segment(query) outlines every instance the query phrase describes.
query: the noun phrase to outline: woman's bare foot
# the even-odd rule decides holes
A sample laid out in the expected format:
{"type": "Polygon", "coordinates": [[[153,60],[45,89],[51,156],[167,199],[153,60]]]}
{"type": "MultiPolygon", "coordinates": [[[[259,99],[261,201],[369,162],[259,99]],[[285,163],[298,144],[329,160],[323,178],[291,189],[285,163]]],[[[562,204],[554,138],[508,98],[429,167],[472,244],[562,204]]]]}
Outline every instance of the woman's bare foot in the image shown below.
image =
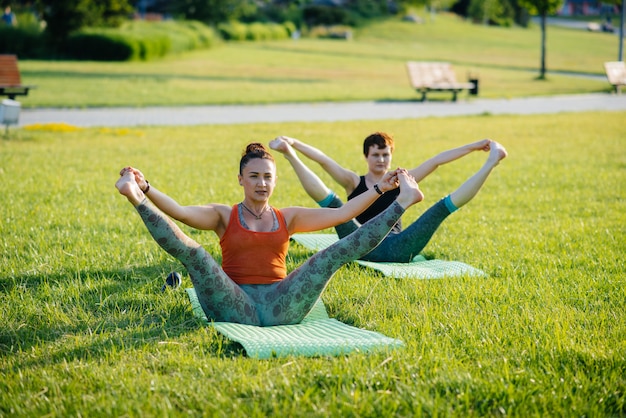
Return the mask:
{"type": "Polygon", "coordinates": [[[490,146],[490,154],[488,160],[492,165],[494,167],[499,164],[502,159],[506,158],[508,154],[506,150],[502,145],[495,141],[491,141],[490,146]]]}
{"type": "Polygon", "coordinates": [[[404,169],[397,170],[397,178],[400,185],[400,192],[396,200],[405,210],[412,205],[423,200],[424,196],[417,183],[413,177],[404,169]]]}
{"type": "Polygon", "coordinates": [[[130,203],[137,206],[143,201],[145,197],[143,193],[136,182],[134,173],[130,170],[123,170],[121,176],[118,180],[115,185],[118,190],[120,194],[126,196],[130,203]]]}
{"type": "Polygon", "coordinates": [[[287,138],[288,137],[280,136],[272,140],[269,144],[270,148],[279,152],[285,155],[286,157],[293,156],[295,153],[287,138]]]}

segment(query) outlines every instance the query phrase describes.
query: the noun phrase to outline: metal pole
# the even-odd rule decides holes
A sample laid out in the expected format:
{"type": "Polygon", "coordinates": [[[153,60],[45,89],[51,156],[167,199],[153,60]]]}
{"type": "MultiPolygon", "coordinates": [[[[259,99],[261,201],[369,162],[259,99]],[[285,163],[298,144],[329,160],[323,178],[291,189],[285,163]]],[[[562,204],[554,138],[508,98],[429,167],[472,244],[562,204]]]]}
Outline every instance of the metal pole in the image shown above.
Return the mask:
{"type": "Polygon", "coordinates": [[[622,0],[622,11],[619,23],[619,57],[618,61],[623,61],[624,57],[624,9],[626,9],[624,6],[624,0],[622,0]]]}

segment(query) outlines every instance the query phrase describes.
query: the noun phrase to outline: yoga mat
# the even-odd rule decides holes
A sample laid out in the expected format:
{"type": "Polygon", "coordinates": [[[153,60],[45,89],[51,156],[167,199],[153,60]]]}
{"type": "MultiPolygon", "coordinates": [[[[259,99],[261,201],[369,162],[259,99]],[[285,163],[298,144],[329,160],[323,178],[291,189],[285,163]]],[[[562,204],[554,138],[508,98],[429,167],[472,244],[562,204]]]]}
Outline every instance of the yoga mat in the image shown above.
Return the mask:
{"type": "Polygon", "coordinates": [[[368,352],[386,348],[396,348],[402,346],[403,342],[372,331],[365,330],[345,324],[335,319],[329,318],[321,299],[317,303],[300,324],[263,327],[225,322],[210,322],[207,318],[199,303],[195,290],[188,287],[187,292],[191,303],[194,315],[215,328],[226,337],[241,344],[249,357],[264,359],[291,356],[303,356],[307,357],[344,355],[353,352],[368,352]]]}
{"type": "MultiPolygon", "coordinates": [[[[401,278],[432,279],[465,275],[476,276],[486,276],[486,274],[481,270],[464,263],[456,261],[432,260],[427,260],[421,255],[417,255],[412,261],[407,263],[375,262],[360,260],[355,260],[355,262],[363,266],[371,268],[381,272],[386,276],[401,278]]],[[[309,249],[316,251],[326,248],[338,240],[336,234],[309,233],[304,234],[294,234],[290,238],[309,249]]]]}

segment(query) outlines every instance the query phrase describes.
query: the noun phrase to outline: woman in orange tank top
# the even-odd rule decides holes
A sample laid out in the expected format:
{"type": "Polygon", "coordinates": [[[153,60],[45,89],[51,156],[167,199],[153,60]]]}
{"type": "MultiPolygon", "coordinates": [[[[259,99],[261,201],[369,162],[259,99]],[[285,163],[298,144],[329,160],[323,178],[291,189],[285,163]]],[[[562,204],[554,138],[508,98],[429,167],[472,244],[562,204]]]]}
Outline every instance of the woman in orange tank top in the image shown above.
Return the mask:
{"type": "Polygon", "coordinates": [[[151,235],[161,247],[185,266],[207,317],[213,320],[265,326],[299,323],[311,309],[335,271],[345,263],[357,259],[373,249],[385,238],[407,208],[423,199],[423,195],[414,179],[403,169],[392,170],[372,189],[352,199],[340,208],[307,208],[294,206],[278,209],[271,206],[269,201],[276,184],[276,168],[274,160],[261,143],[248,144],[240,162],[238,180],[244,191],[244,199],[236,205],[213,204],[190,206],[183,206],[151,185],[140,171],[132,167],[122,169],[116,187],[136,209],[151,235]],[[290,234],[315,231],[335,226],[355,217],[375,201],[378,196],[399,186],[400,194],[393,204],[354,233],[313,256],[305,263],[288,274],[285,263],[290,234]],[[223,261],[221,265],[199,244],[184,234],[171,218],[197,229],[214,231],[220,239],[223,261]]]}

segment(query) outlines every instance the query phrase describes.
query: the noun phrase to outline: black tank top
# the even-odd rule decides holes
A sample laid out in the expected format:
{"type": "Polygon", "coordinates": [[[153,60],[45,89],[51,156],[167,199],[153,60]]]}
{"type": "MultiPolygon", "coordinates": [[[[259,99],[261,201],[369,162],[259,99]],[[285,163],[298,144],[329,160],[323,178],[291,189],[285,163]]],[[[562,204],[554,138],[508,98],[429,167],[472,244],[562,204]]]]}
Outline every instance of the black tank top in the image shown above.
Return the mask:
{"type": "MultiPolygon", "coordinates": [[[[387,192],[381,196],[370,206],[366,210],[355,218],[362,224],[366,222],[377,215],[382,212],[395,201],[400,192],[399,187],[395,189],[387,192]]],[[[365,176],[360,176],[360,181],[356,189],[348,196],[348,200],[352,199],[368,190],[365,180],[365,176]]],[[[402,230],[401,219],[396,224],[392,229],[392,232],[399,232],[402,230]]]]}

